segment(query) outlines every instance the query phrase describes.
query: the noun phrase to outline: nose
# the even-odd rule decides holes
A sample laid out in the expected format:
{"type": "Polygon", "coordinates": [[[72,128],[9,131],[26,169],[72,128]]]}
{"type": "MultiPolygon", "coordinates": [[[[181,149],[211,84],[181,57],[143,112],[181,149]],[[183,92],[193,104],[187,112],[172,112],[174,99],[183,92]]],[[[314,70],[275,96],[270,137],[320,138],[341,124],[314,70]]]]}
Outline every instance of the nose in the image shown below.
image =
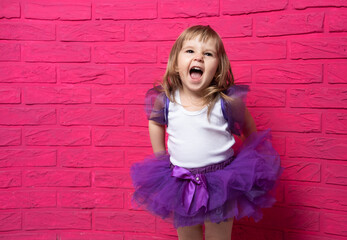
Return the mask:
{"type": "Polygon", "coordinates": [[[199,53],[196,53],[195,57],[194,55],[194,60],[199,62],[203,61],[203,55],[199,53]]]}

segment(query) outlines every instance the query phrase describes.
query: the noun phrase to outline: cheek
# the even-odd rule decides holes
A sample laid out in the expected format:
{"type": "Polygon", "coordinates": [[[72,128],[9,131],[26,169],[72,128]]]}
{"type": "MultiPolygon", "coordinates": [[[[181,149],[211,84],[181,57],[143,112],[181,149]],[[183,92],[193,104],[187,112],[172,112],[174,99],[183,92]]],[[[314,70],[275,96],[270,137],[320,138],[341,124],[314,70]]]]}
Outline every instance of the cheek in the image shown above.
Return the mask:
{"type": "Polygon", "coordinates": [[[215,75],[219,66],[219,61],[218,60],[215,64],[214,73],[215,75]]]}
{"type": "Polygon", "coordinates": [[[218,62],[216,63],[211,64],[211,66],[210,71],[211,75],[215,75],[217,71],[218,67],[218,62]]]}
{"type": "Polygon", "coordinates": [[[189,64],[187,64],[187,61],[183,60],[179,61],[178,61],[176,69],[177,69],[177,72],[186,72],[189,64]]]}
{"type": "Polygon", "coordinates": [[[179,57],[178,57],[176,65],[176,68],[175,68],[177,72],[181,70],[182,68],[182,59],[179,57]]]}
{"type": "Polygon", "coordinates": [[[175,71],[178,72],[182,71],[182,61],[178,60],[175,68],[175,71]]]}

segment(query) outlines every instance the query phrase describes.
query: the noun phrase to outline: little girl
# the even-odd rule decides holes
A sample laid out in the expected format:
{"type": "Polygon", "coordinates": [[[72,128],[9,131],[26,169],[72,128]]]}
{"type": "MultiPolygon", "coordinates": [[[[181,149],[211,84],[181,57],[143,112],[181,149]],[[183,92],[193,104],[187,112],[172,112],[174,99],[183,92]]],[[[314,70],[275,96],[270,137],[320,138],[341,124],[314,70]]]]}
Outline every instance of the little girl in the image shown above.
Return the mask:
{"type": "Polygon", "coordinates": [[[269,193],[274,187],[282,171],[278,154],[271,145],[269,131],[257,132],[253,119],[245,105],[245,98],[248,91],[248,86],[235,85],[229,62],[221,38],[211,27],[198,25],[188,28],[178,37],[171,50],[166,71],[161,86],[150,89],[146,96],[146,111],[149,121],[149,133],[154,154],[143,161],[132,165],[131,173],[135,190],[133,198],[139,205],[143,205],[149,211],[165,219],[172,219],[178,233],[179,239],[203,239],[202,225],[205,225],[205,239],[230,239],[234,216],[238,220],[246,216],[258,221],[262,218],[261,208],[271,207],[276,199],[269,193]],[[234,150],[235,140],[234,135],[240,136],[244,141],[239,151],[234,150]],[[168,135],[167,152],[165,145],[165,128],[168,135]]]}

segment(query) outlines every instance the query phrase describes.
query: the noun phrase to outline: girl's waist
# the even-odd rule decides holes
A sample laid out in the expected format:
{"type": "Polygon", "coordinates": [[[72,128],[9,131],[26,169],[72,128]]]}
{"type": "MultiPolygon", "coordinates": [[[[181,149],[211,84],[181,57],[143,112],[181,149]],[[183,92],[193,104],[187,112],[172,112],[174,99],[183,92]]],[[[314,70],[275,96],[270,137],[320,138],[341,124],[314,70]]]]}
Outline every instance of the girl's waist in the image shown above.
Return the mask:
{"type": "MultiPolygon", "coordinates": [[[[201,167],[191,168],[189,168],[183,167],[188,170],[193,174],[204,174],[210,172],[212,172],[223,169],[227,166],[233,161],[235,157],[233,156],[228,159],[227,160],[212,164],[201,167]]],[[[170,165],[171,170],[172,169],[173,169],[175,165],[172,162],[170,165]]]]}

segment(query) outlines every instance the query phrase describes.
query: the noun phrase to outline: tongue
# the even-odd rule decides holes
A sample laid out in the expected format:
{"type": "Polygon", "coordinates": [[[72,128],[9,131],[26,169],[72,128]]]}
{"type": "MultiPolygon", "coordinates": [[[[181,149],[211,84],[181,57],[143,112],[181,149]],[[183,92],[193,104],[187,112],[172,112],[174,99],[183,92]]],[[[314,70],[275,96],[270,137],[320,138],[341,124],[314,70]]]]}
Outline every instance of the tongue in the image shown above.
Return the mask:
{"type": "Polygon", "coordinates": [[[193,72],[190,74],[191,78],[196,79],[198,79],[203,75],[199,72],[193,72]]]}

